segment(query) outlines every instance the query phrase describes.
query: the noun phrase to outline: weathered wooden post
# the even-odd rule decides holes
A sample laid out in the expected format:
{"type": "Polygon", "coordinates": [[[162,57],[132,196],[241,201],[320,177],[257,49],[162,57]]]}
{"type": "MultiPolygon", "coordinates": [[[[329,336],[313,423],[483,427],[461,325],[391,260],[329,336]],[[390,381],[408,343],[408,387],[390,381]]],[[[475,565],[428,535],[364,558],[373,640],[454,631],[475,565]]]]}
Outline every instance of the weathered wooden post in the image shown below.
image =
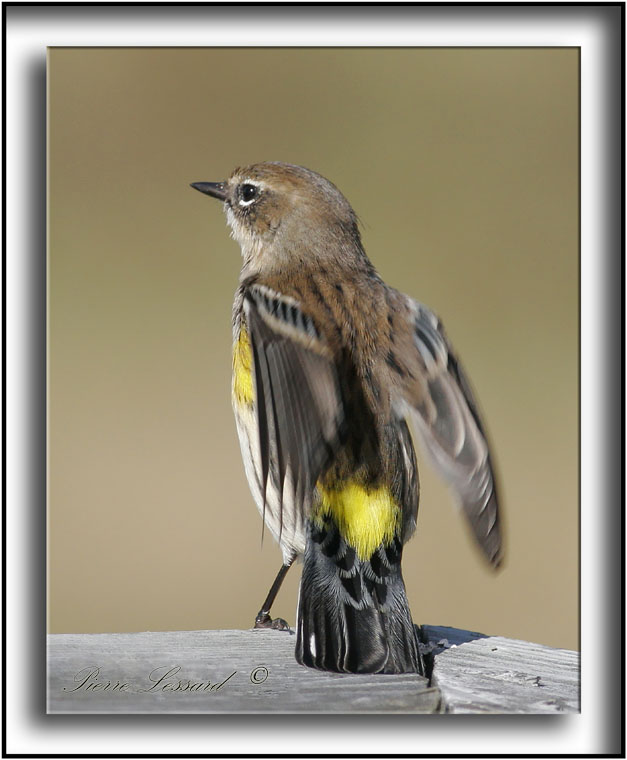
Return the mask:
{"type": "Polygon", "coordinates": [[[53,634],[48,636],[48,713],[222,713],[226,712],[335,713],[534,713],[575,712],[579,710],[579,656],[574,652],[450,628],[423,626],[420,633],[428,666],[428,678],[413,674],[395,675],[344,675],[315,671],[298,665],[294,658],[294,634],[270,630],[226,630],[93,634],[53,634]]]}

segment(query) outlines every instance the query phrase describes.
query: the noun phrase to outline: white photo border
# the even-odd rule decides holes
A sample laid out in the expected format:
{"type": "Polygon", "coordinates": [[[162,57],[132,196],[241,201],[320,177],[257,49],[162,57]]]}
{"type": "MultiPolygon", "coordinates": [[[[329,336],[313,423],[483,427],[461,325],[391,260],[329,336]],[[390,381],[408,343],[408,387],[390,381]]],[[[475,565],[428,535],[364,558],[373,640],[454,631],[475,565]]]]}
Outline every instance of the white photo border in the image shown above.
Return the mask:
{"type": "Polygon", "coordinates": [[[586,755],[624,752],[624,730],[620,728],[624,691],[624,632],[622,528],[621,431],[622,340],[623,168],[624,111],[622,76],[624,61],[624,4],[590,5],[299,5],[17,5],[5,4],[5,266],[6,520],[5,541],[6,755],[90,754],[151,755],[305,754],[358,755],[586,755]],[[581,715],[548,717],[476,716],[429,718],[425,716],[177,716],[45,716],[45,369],[46,365],[45,194],[45,59],[49,46],[211,47],[216,46],[342,47],[580,47],[581,85],[581,416],[580,485],[581,525],[581,715]]]}

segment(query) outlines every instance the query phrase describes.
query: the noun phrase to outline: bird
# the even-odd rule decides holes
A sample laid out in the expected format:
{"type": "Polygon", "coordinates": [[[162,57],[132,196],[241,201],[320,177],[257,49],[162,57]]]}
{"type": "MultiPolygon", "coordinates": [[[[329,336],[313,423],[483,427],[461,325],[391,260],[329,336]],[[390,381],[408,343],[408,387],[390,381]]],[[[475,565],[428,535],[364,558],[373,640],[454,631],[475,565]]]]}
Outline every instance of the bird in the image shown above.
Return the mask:
{"type": "Polygon", "coordinates": [[[414,441],[418,441],[459,502],[478,545],[492,567],[497,568],[504,557],[496,479],[488,441],[473,390],[438,317],[426,306],[384,283],[364,250],[357,214],[335,184],[308,168],[280,162],[262,162],[235,169],[226,180],[190,183],[193,188],[221,202],[231,234],[241,249],[242,265],[232,311],[233,349],[232,402],[247,481],[265,526],[280,545],[283,563],[255,621],[255,627],[288,628],[286,621],[270,618],[270,609],[287,571],[297,559],[302,565],[296,617],[295,660],[309,668],[342,673],[424,673],[424,668],[401,569],[403,548],[416,529],[419,497],[419,479],[414,441]]]}

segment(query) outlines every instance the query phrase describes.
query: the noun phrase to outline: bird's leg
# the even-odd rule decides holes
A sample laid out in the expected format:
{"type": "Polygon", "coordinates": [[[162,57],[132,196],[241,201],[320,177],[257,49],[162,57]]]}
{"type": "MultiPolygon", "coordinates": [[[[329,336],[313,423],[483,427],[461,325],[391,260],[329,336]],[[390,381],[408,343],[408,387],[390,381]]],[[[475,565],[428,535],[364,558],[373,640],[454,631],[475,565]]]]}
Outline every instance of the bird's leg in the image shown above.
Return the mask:
{"type": "Polygon", "coordinates": [[[281,567],[260,610],[255,619],[254,628],[270,628],[290,631],[289,624],[281,618],[271,619],[269,612],[285,577],[295,558],[291,558],[288,563],[284,563],[281,567]]]}

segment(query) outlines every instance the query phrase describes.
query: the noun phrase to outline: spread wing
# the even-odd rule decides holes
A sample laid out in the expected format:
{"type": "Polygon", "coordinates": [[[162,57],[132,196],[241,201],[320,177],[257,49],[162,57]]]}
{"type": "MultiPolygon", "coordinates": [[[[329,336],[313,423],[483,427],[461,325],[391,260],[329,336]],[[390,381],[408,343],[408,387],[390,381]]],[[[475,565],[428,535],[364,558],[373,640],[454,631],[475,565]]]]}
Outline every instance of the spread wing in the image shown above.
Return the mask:
{"type": "MultiPolygon", "coordinates": [[[[486,436],[475,399],[465,374],[456,358],[437,317],[425,307],[415,302],[411,302],[414,366],[413,376],[420,378],[421,382],[409,385],[405,397],[414,411],[413,415],[426,448],[440,473],[452,486],[460,498],[463,509],[478,542],[491,563],[497,567],[502,559],[502,546],[497,489],[486,436]]],[[[413,365],[408,359],[408,368],[413,365]]]]}
{"type": "Polygon", "coordinates": [[[344,423],[344,412],[336,369],[328,346],[311,318],[303,312],[298,302],[260,285],[254,285],[247,290],[244,297],[244,308],[252,347],[259,442],[261,486],[264,512],[269,478],[279,495],[280,535],[283,528],[284,509],[297,510],[303,518],[309,510],[316,481],[331,461],[340,445],[344,423]]]}

